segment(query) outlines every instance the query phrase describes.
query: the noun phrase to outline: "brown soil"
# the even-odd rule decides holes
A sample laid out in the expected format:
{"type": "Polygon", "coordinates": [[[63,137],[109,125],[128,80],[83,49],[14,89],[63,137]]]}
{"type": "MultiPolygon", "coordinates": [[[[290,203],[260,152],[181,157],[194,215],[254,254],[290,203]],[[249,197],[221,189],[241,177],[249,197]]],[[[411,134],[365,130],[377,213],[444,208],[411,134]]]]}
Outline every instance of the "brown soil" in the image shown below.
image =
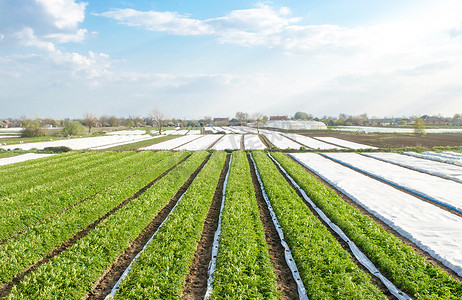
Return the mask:
{"type": "Polygon", "coordinates": [[[273,222],[268,208],[265,201],[249,154],[248,155],[248,161],[250,165],[250,170],[255,191],[261,220],[264,229],[266,241],[268,245],[270,258],[273,264],[274,271],[276,276],[278,289],[281,299],[299,299],[297,285],[292,275],[291,271],[286,262],[284,253],[285,253],[284,247],[282,246],[281,241],[273,222]]]}
{"type": "Polygon", "coordinates": [[[241,135],[240,149],[243,150],[245,149],[244,138],[244,134],[241,135]]]}
{"type": "Polygon", "coordinates": [[[334,137],[354,142],[382,148],[394,148],[417,147],[431,148],[432,147],[455,147],[462,146],[462,134],[454,133],[449,134],[439,133],[432,133],[425,136],[420,136],[413,134],[383,133],[372,133],[364,134],[344,132],[328,131],[317,131],[307,132],[309,131],[297,132],[293,131],[293,133],[297,133],[312,137],[321,136],[325,136],[334,137]]]}
{"type": "Polygon", "coordinates": [[[167,217],[184,192],[185,192],[199,172],[207,162],[211,155],[208,155],[201,165],[200,165],[181,187],[174,196],[159,212],[155,217],[144,229],[130,244],[128,247],[105,272],[95,284],[90,292],[86,295],[85,299],[104,299],[109,294],[116,283],[125,270],[130,264],[138,253],[142,250],[145,245],[167,217]]]}
{"type": "Polygon", "coordinates": [[[77,233],[69,239],[60,245],[56,247],[48,254],[29,267],[21,273],[17,275],[12,279],[8,282],[0,286],[0,298],[4,297],[9,294],[13,286],[17,285],[28,275],[34,271],[54,257],[60,254],[73,245],[79,240],[83,238],[101,222],[107,218],[132,200],[137,198],[153,185],[157,181],[167,174],[169,172],[174,169],[181,161],[169,169],[150,182],[145,186],[133,195],[123,201],[118,205],[77,233]]]}
{"type": "Polygon", "coordinates": [[[393,235],[406,245],[414,249],[414,251],[426,259],[430,263],[439,267],[444,270],[457,280],[461,281],[462,279],[459,275],[449,268],[444,265],[439,261],[432,257],[428,252],[424,251],[417,246],[411,241],[405,237],[401,235],[396,231],[374,215],[365,209],[360,205],[338,190],[332,185],[328,182],[323,179],[309,169],[302,165],[296,160],[290,156],[287,156],[301,166],[310,174],[316,178],[336,193],[340,197],[346,202],[358,210],[364,215],[369,217],[382,227],[384,230],[393,235]]]}
{"type": "Polygon", "coordinates": [[[274,145],[267,139],[265,135],[261,134],[258,135],[260,139],[265,146],[270,149],[274,147],[274,145]]]}
{"type": "Polygon", "coordinates": [[[194,259],[190,267],[190,273],[186,276],[185,283],[181,299],[188,300],[202,300],[206,292],[208,276],[208,269],[211,259],[213,242],[215,233],[218,227],[218,222],[219,218],[225,179],[229,168],[230,154],[228,154],[224,166],[221,173],[217,188],[214,195],[213,200],[205,220],[201,237],[196,249],[194,259]]]}
{"type": "MultiPolygon", "coordinates": [[[[363,266],[354,255],[351,250],[347,242],[340,238],[336,232],[329,227],[329,226],[310,205],[304,201],[307,207],[309,208],[313,215],[317,217],[318,219],[325,227],[341,246],[345,250],[349,253],[351,258],[358,267],[363,271],[367,273],[371,274],[371,282],[380,288],[380,289],[385,296],[390,299],[394,299],[395,298],[381,281],[377,277],[370,273],[368,269],[363,266]]],[[[280,168],[275,164],[279,171],[281,175],[285,178],[287,182],[302,200],[303,196],[301,193],[293,184],[280,168]]]]}

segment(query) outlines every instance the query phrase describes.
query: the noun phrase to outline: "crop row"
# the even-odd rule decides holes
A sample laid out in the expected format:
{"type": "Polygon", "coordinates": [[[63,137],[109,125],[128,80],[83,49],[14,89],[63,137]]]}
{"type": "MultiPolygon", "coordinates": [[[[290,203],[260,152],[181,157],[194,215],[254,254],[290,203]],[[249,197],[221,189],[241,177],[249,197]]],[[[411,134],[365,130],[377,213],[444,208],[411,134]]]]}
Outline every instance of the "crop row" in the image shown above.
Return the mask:
{"type": "MultiPolygon", "coordinates": [[[[140,190],[160,174],[187,155],[189,153],[182,153],[182,155],[176,155],[174,160],[169,160],[161,161],[155,164],[149,159],[143,160],[146,168],[137,173],[128,180],[122,181],[116,185],[111,186],[90,198],[86,201],[79,203],[64,212],[46,220],[24,233],[5,242],[6,243],[0,246],[0,260],[2,263],[0,266],[0,282],[4,282],[8,281],[47,254],[54,248],[66,241],[78,232],[97,220],[102,216],[140,190]]],[[[151,158],[156,159],[155,154],[151,158]]]]}
{"type": "Polygon", "coordinates": [[[1,224],[4,229],[0,234],[0,238],[4,239],[12,234],[39,222],[53,214],[87,197],[136,172],[146,167],[146,162],[155,163],[165,157],[169,153],[159,153],[154,155],[151,153],[139,153],[126,157],[122,155],[121,159],[107,163],[101,162],[101,166],[81,172],[62,181],[65,184],[56,183],[56,189],[53,184],[43,191],[38,191],[35,197],[33,192],[10,199],[12,201],[5,202],[0,206],[1,224]]]}
{"type": "Polygon", "coordinates": [[[279,162],[288,173],[303,189],[314,203],[335,223],[344,231],[353,242],[357,244],[373,263],[391,280],[400,288],[412,297],[419,298],[458,299],[462,298],[462,284],[437,267],[427,261],[410,247],[406,245],[379,225],[371,218],[364,215],[357,209],[347,203],[331,189],[310,174],[300,165],[281,153],[272,153],[273,157],[279,162]]]}
{"type": "Polygon", "coordinates": [[[72,158],[79,155],[81,153],[77,151],[73,151],[57,155],[50,156],[36,160],[38,161],[32,160],[26,161],[18,163],[6,165],[0,167],[0,176],[8,175],[14,178],[20,177],[22,173],[23,174],[28,172],[32,172],[38,168],[46,167],[50,164],[66,161],[67,159],[72,158]]]}
{"type": "Polygon", "coordinates": [[[349,253],[345,250],[341,246],[316,216],[310,210],[287,182],[270,159],[262,152],[255,152],[253,155],[266,192],[284,233],[285,239],[289,245],[305,286],[307,295],[311,299],[337,299],[341,298],[368,299],[381,299],[385,298],[383,294],[371,281],[370,275],[361,271],[351,258],[349,253]]]}
{"type": "Polygon", "coordinates": [[[84,153],[77,157],[72,158],[67,161],[54,164],[41,169],[45,171],[39,173],[35,170],[34,174],[24,175],[20,180],[13,180],[2,187],[2,192],[1,205],[11,209],[15,209],[19,206],[28,205],[32,202],[37,202],[41,201],[42,197],[56,192],[65,189],[65,185],[76,180],[84,180],[90,174],[104,174],[102,168],[106,165],[112,163],[116,163],[120,160],[135,154],[128,152],[124,155],[118,155],[115,153],[109,153],[105,156],[103,152],[97,156],[84,153]]]}
{"type": "Polygon", "coordinates": [[[238,295],[243,299],[278,299],[278,294],[275,276],[268,252],[268,246],[265,239],[265,235],[261,221],[249,166],[245,153],[239,150],[238,152],[234,152],[230,169],[223,208],[216,269],[213,275],[213,287],[212,298],[224,298],[238,295]]]}
{"type": "MultiPolygon", "coordinates": [[[[53,258],[26,279],[12,291],[9,298],[20,299],[36,298],[47,299],[80,299],[91,290],[95,283],[117,258],[143,230],[174,195],[181,186],[202,162],[207,154],[198,152],[157,181],[139,197],[131,201],[99,224],[83,238],[79,240],[62,254],[53,258]]],[[[156,170],[152,172],[152,176],[156,176],[185,156],[185,153],[175,153],[156,166],[156,170]]]]}
{"type": "MultiPolygon", "coordinates": [[[[4,184],[0,187],[0,194],[3,199],[6,196],[10,197],[16,193],[21,192],[40,185],[47,185],[59,180],[64,176],[84,170],[90,167],[93,163],[97,163],[102,159],[106,159],[111,156],[117,157],[116,153],[107,153],[109,154],[94,152],[87,152],[85,153],[80,153],[78,156],[68,157],[66,161],[60,161],[51,163],[46,166],[40,168],[41,172],[39,173],[35,168],[28,172],[21,172],[10,174],[8,178],[8,182],[4,184]]],[[[33,162],[39,163],[41,160],[34,160],[33,162]]]]}
{"type": "MultiPolygon", "coordinates": [[[[55,168],[60,168],[60,164],[66,164],[71,160],[79,157],[82,153],[75,153],[70,152],[62,154],[49,156],[34,160],[29,160],[3,166],[0,166],[0,175],[3,178],[8,178],[8,181],[0,187],[0,197],[8,194],[3,191],[8,190],[15,186],[15,183],[28,185],[28,181],[24,181],[24,178],[37,176],[37,170],[42,170],[42,173],[46,176],[50,172],[54,172],[55,168]]],[[[19,186],[18,191],[22,190],[19,186]]],[[[14,188],[12,192],[15,192],[14,188]]]]}
{"type": "Polygon", "coordinates": [[[193,260],[197,245],[200,239],[205,219],[211,205],[226,158],[226,154],[222,152],[215,152],[179,201],[169,216],[158,230],[153,240],[135,262],[127,277],[122,282],[119,291],[116,295],[115,299],[171,299],[180,297],[185,283],[185,277],[189,272],[189,268],[193,260]]]}

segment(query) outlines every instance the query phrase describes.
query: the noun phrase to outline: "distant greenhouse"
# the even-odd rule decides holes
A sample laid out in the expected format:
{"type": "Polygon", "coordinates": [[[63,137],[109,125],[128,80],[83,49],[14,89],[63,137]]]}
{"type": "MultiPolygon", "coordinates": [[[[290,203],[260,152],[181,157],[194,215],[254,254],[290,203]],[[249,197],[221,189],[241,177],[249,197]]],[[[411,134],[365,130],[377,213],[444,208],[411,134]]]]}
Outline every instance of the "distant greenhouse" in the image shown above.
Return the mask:
{"type": "Polygon", "coordinates": [[[265,127],[269,127],[273,128],[289,130],[327,130],[327,126],[324,123],[316,121],[268,121],[265,125],[265,127]]]}

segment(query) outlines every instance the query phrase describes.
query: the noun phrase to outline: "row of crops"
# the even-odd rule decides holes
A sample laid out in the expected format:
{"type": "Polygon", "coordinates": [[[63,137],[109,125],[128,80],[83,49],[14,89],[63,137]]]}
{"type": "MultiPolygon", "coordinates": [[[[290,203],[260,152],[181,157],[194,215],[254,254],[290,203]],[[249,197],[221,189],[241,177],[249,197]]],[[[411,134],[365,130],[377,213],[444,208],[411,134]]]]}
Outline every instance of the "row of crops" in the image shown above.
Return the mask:
{"type": "Polygon", "coordinates": [[[402,298],[462,299],[462,285],[458,280],[427,260],[368,216],[346,202],[335,192],[309,173],[303,166],[285,154],[235,151],[231,155],[221,151],[171,152],[116,152],[101,152],[71,152],[26,162],[0,167],[0,175],[8,180],[0,186],[0,296],[9,299],[103,299],[108,296],[118,299],[197,299],[206,296],[212,299],[268,299],[291,298],[297,294],[302,299],[384,299],[394,296],[402,298]],[[337,226],[396,289],[391,292],[370,273],[333,229],[337,226]],[[189,279],[199,255],[206,257],[205,268],[212,260],[213,274],[201,274],[198,283],[192,284],[189,279]],[[216,223],[219,228],[215,245],[202,243],[207,223],[216,223]],[[286,245],[280,250],[269,242],[269,230],[280,231],[278,243],[286,245]],[[213,218],[209,212],[216,203],[221,207],[220,214],[213,218]],[[285,283],[281,274],[289,274],[294,284],[285,283]],[[275,251],[288,260],[284,263],[275,259],[275,251]],[[320,210],[330,220],[328,225],[320,216],[320,210]],[[302,195],[307,195],[314,204],[308,205],[302,195]],[[277,225],[270,230],[265,222],[277,225]],[[198,248],[208,248],[200,254],[198,248]]]}

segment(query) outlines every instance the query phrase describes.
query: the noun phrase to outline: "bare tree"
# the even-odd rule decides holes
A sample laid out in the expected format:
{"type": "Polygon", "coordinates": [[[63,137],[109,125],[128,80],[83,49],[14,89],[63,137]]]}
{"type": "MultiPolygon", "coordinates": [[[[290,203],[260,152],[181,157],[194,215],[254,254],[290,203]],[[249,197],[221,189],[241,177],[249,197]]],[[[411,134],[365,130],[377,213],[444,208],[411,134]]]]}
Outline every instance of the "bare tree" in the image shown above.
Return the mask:
{"type": "Polygon", "coordinates": [[[84,116],[84,120],[83,121],[86,126],[88,126],[89,130],[88,132],[90,135],[91,131],[91,128],[96,126],[98,121],[98,120],[97,116],[93,113],[86,112],[84,116]]]}
{"type": "Polygon", "coordinates": [[[150,118],[152,119],[154,124],[158,127],[159,135],[161,134],[163,125],[166,125],[167,118],[166,115],[157,108],[155,108],[153,112],[150,114],[150,118]]]}
{"type": "Polygon", "coordinates": [[[267,122],[268,118],[267,116],[262,114],[263,113],[254,113],[252,116],[252,118],[255,122],[257,126],[257,132],[259,135],[259,130],[260,124],[263,124],[267,122]]]}
{"type": "Polygon", "coordinates": [[[237,119],[240,124],[241,122],[241,125],[246,123],[249,119],[249,114],[244,112],[236,112],[235,118],[237,119]]]}

